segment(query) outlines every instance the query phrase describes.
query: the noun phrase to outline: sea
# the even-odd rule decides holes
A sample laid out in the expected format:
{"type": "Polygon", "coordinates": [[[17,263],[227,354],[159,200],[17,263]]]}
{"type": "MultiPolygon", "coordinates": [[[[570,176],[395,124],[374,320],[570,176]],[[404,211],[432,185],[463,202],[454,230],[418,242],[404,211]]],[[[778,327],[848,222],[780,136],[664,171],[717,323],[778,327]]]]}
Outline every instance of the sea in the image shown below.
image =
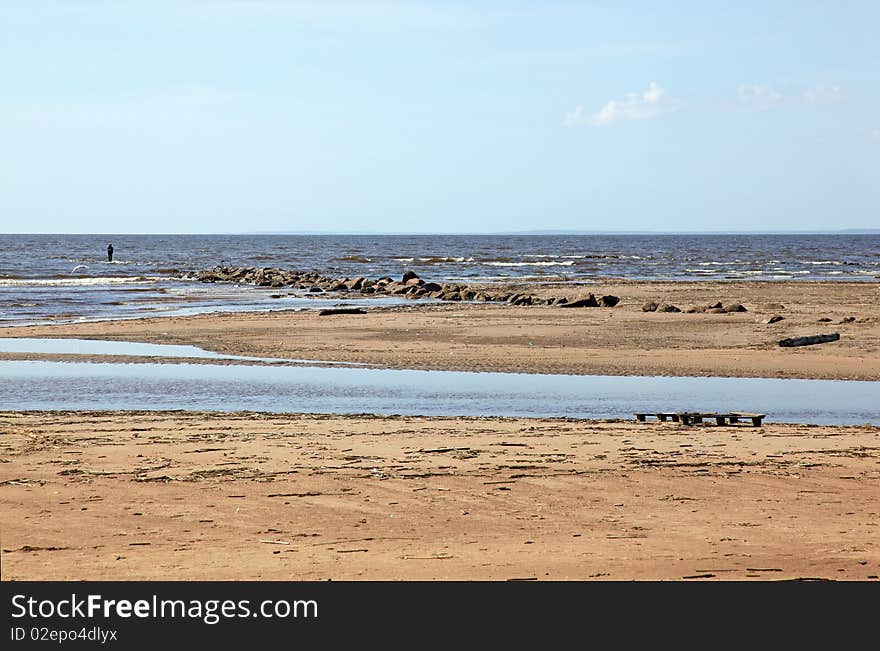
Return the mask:
{"type": "Polygon", "coordinates": [[[568,235],[30,235],[0,234],[0,326],[195,314],[203,312],[308,309],[361,301],[390,303],[399,299],[356,299],[344,296],[307,296],[291,291],[244,286],[205,284],[180,278],[182,273],[224,265],[252,266],[314,271],[331,276],[395,277],[410,269],[426,280],[488,283],[517,281],[597,283],[612,279],[683,281],[705,280],[800,281],[860,281],[876,283],[880,275],[880,234],[749,235],[745,234],[568,235]],[[114,260],[108,263],[105,247],[113,242],[114,260]]]}

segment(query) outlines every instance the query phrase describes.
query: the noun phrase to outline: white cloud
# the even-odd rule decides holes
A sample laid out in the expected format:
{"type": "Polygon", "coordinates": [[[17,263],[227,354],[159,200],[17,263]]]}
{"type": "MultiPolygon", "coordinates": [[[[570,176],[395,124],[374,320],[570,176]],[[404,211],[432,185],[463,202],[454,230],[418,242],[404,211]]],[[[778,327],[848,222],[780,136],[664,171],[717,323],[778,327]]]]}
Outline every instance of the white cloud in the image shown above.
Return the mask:
{"type": "Polygon", "coordinates": [[[822,104],[835,103],[843,100],[844,96],[839,85],[835,84],[830,84],[826,85],[822,84],[813,87],[805,91],[803,95],[804,101],[811,104],[822,104]]]}
{"type": "Polygon", "coordinates": [[[596,126],[606,126],[619,121],[635,121],[652,119],[663,113],[670,112],[678,108],[676,103],[669,101],[665,90],[655,82],[651,82],[646,89],[640,93],[628,93],[625,99],[608,101],[596,114],[588,115],[580,104],[575,110],[565,115],[563,122],[566,126],[574,126],[586,123],[596,126]]]}
{"type": "Polygon", "coordinates": [[[782,104],[807,104],[816,105],[837,103],[842,101],[846,98],[839,84],[819,84],[802,91],[792,90],[781,92],[770,85],[748,84],[740,84],[737,88],[737,104],[739,108],[744,110],[763,111],[773,108],[782,104]]]}
{"type": "Polygon", "coordinates": [[[739,104],[741,108],[752,110],[766,110],[775,106],[783,101],[784,96],[776,90],[769,86],[749,84],[740,84],[737,89],[737,95],[739,104]]]}

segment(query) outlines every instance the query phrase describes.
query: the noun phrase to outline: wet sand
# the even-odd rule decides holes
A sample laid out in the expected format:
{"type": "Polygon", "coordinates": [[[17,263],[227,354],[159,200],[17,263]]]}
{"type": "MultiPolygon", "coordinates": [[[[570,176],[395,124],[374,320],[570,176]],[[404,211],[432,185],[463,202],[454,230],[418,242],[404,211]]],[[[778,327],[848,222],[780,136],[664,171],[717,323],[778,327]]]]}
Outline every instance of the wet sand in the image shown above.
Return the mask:
{"type": "MultiPolygon", "coordinates": [[[[319,316],[315,311],[205,315],[0,329],[0,336],[35,337],[77,337],[194,345],[227,354],[357,362],[393,368],[580,374],[720,376],[880,380],[880,289],[876,283],[782,282],[615,282],[598,285],[564,286],[572,298],[584,292],[620,295],[621,303],[615,308],[510,307],[505,305],[451,303],[432,305],[416,301],[405,307],[371,309],[366,315],[319,316]],[[648,301],[671,302],[683,309],[717,302],[743,304],[749,311],[731,314],[642,312],[641,305],[648,301]],[[841,341],[798,348],[779,348],[779,339],[839,331],[841,341]],[[784,319],[774,324],[763,323],[772,314],[784,319]]],[[[558,285],[512,286],[540,295],[559,295],[558,285]]],[[[0,359],[41,357],[0,354],[0,359]]]]}
{"type": "MultiPolygon", "coordinates": [[[[44,579],[652,579],[695,580],[817,578],[874,580],[879,574],[880,429],[874,426],[842,427],[770,424],[760,428],[537,419],[461,418],[121,412],[0,413],[0,579],[44,579]]],[[[568,289],[621,296],[617,308],[514,307],[482,304],[413,304],[356,315],[319,316],[313,311],[210,315],[0,329],[0,336],[77,337],[192,345],[227,354],[372,363],[384,367],[544,373],[785,377],[880,380],[880,300],[874,283],[617,283],[568,289]],[[645,313],[640,306],[650,300],[686,307],[718,301],[744,304],[749,312],[728,314],[645,313]],[[780,338],[840,331],[839,342],[792,349],[778,347],[780,338]],[[785,317],[779,324],[762,323],[772,313],[785,317]]],[[[0,355],[0,359],[78,359],[82,356],[0,355]]]]}
{"type": "Polygon", "coordinates": [[[203,579],[322,580],[327,579],[752,580],[807,578],[874,580],[880,572],[880,428],[783,425],[722,427],[569,420],[120,412],[12,413],[0,413],[0,522],[2,579],[203,579]]]}

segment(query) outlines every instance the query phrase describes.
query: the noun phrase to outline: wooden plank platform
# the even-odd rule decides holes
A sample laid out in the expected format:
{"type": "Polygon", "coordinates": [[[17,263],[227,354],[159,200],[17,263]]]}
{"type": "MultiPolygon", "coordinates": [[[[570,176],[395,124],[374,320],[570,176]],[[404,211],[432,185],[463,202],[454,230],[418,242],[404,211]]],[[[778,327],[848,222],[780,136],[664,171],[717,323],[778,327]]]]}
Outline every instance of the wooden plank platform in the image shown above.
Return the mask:
{"type": "Polygon", "coordinates": [[[743,412],[729,412],[725,413],[709,412],[663,412],[653,413],[642,412],[634,414],[639,422],[646,422],[648,417],[654,417],[663,422],[669,420],[686,425],[701,423],[705,420],[715,420],[717,425],[735,424],[742,420],[751,420],[753,426],[760,427],[766,414],[743,412]]]}

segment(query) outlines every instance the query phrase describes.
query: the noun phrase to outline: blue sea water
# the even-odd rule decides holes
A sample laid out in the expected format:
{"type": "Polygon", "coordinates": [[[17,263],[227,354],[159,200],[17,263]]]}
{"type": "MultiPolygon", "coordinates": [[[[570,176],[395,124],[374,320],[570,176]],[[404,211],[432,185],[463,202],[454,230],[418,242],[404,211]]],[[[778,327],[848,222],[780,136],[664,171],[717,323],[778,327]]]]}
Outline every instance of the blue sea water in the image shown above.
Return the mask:
{"type": "MultiPolygon", "coordinates": [[[[330,276],[398,276],[410,268],[429,281],[499,282],[519,279],[587,282],[613,278],[668,280],[821,280],[876,281],[880,273],[880,235],[274,235],[0,235],[0,325],[195,313],[200,312],[323,307],[352,299],[335,296],[309,297],[266,288],[208,285],[179,279],[180,273],[224,264],[317,271],[330,276]],[[115,251],[113,263],[107,261],[105,248],[112,241],[115,251]]],[[[382,299],[368,299],[373,306],[382,299]]]]}

